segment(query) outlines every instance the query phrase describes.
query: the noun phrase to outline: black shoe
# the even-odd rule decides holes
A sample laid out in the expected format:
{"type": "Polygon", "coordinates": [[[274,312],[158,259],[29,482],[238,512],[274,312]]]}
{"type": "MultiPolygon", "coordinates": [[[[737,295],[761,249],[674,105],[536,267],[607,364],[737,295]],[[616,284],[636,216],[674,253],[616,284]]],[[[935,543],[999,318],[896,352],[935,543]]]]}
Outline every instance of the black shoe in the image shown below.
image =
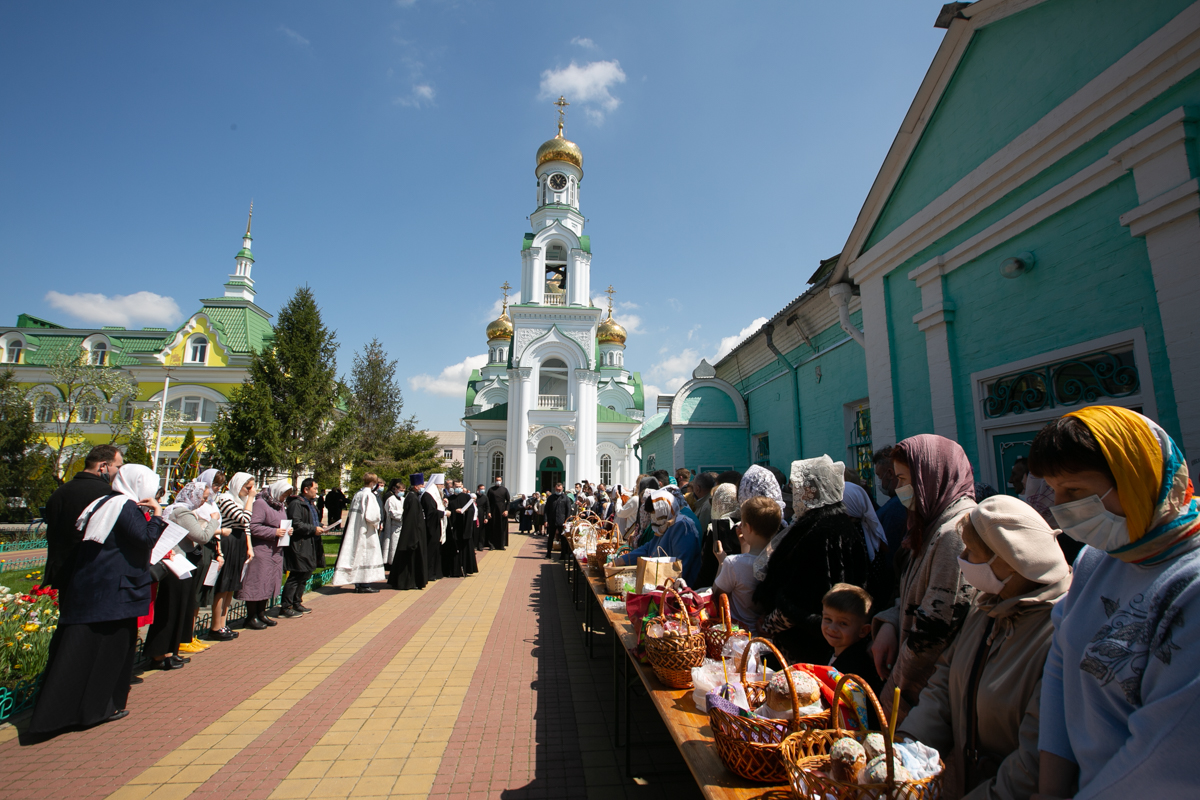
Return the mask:
{"type": "Polygon", "coordinates": [[[233,640],[237,635],[237,633],[225,628],[218,630],[209,630],[207,637],[207,641],[217,641],[224,642],[233,640]]]}
{"type": "Polygon", "coordinates": [[[252,630],[266,630],[269,626],[258,619],[248,619],[245,624],[245,627],[252,630]]]}
{"type": "Polygon", "coordinates": [[[264,613],[258,617],[258,620],[268,627],[275,627],[278,623],[274,620],[268,616],[264,613]]]}
{"type": "Polygon", "coordinates": [[[301,612],[292,608],[286,608],[281,612],[280,616],[284,618],[296,618],[302,616],[301,612]]]}
{"type": "Polygon", "coordinates": [[[144,679],[139,676],[132,676],[130,681],[131,685],[141,684],[144,683],[144,679]]]}
{"type": "Polygon", "coordinates": [[[301,604],[297,603],[292,608],[296,611],[305,614],[312,613],[312,609],[306,607],[301,604]]]}
{"type": "Polygon", "coordinates": [[[183,664],[175,661],[172,657],[168,657],[161,660],[152,660],[151,669],[162,670],[171,670],[183,668],[183,664]]]}
{"type": "Polygon", "coordinates": [[[356,588],[355,593],[378,593],[379,589],[369,586],[361,586],[356,588]]]}
{"type": "Polygon", "coordinates": [[[174,655],[169,658],[175,661],[182,666],[183,664],[190,663],[191,659],[190,657],[174,655]]]}
{"type": "Polygon", "coordinates": [[[107,718],[102,720],[100,724],[114,722],[123,719],[129,715],[129,711],[124,709],[116,712],[107,718]]]}

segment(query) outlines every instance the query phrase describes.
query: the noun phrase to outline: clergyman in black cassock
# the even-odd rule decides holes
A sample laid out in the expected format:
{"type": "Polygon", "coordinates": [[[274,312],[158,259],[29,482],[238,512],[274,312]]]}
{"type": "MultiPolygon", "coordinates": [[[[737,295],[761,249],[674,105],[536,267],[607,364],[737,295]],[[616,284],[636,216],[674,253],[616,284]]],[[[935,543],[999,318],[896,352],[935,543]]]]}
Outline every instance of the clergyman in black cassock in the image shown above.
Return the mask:
{"type": "Polygon", "coordinates": [[[427,585],[426,568],[426,529],[424,513],[421,500],[422,494],[419,490],[424,483],[423,475],[417,474],[410,477],[410,489],[405,495],[400,533],[396,543],[396,550],[391,565],[388,582],[393,589],[403,590],[412,589],[423,589],[427,585]]]}
{"type": "Polygon", "coordinates": [[[438,505],[431,493],[438,490],[435,484],[421,494],[421,507],[424,513],[426,529],[426,561],[427,579],[432,581],[442,578],[441,561],[441,543],[442,529],[441,520],[445,513],[438,505]]]}
{"type": "Polygon", "coordinates": [[[492,549],[504,550],[508,543],[508,508],[511,501],[511,497],[507,489],[498,479],[495,484],[487,490],[487,499],[491,516],[488,526],[487,539],[492,549]]]}
{"type": "MultiPolygon", "coordinates": [[[[446,574],[451,577],[463,577],[477,571],[476,563],[471,538],[474,527],[474,504],[469,494],[459,492],[451,497],[448,504],[448,510],[450,517],[446,548],[453,542],[455,548],[450,566],[446,574]]],[[[443,550],[444,557],[449,554],[449,550],[443,550]]]]}

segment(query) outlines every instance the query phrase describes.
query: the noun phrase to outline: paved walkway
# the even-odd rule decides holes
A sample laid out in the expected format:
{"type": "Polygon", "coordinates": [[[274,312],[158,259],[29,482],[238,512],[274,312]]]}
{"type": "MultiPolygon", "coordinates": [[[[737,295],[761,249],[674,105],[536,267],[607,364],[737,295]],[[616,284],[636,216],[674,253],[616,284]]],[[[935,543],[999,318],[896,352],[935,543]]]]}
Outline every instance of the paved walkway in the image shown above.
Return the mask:
{"type": "Polygon", "coordinates": [[[464,579],[437,581],[424,591],[368,594],[329,590],[305,598],[314,613],[261,632],[245,630],[235,642],[216,644],[181,671],[145,673],[145,683],[133,688],[128,719],[21,749],[12,728],[0,729],[0,795],[11,800],[36,800],[49,796],[122,800],[204,798],[504,798],[698,797],[700,793],[648,701],[635,702],[635,780],[625,777],[623,752],[612,749],[612,681],[609,642],[598,641],[595,660],[585,651],[562,567],[541,557],[545,541],[514,534],[509,550],[480,554],[480,574],[464,579]]]}

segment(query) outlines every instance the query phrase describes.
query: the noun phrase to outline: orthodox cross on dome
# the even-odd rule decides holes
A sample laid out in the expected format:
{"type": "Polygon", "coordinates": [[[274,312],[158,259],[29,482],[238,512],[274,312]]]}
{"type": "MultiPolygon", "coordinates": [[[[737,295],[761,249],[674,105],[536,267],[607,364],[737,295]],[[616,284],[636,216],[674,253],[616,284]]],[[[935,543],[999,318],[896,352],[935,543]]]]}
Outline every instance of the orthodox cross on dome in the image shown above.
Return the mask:
{"type": "Polygon", "coordinates": [[[503,307],[502,314],[506,313],[507,305],[508,291],[512,288],[506,280],[505,282],[501,287],[503,294],[503,307]]]}
{"type": "Polygon", "coordinates": [[[553,105],[558,106],[558,113],[559,117],[558,122],[558,136],[562,138],[565,122],[565,108],[571,104],[565,100],[565,96],[560,95],[560,97],[553,105]]]}
{"type": "Polygon", "coordinates": [[[609,314],[610,318],[613,307],[613,297],[612,297],[615,291],[611,283],[605,292],[609,296],[608,301],[608,305],[609,314]]]}

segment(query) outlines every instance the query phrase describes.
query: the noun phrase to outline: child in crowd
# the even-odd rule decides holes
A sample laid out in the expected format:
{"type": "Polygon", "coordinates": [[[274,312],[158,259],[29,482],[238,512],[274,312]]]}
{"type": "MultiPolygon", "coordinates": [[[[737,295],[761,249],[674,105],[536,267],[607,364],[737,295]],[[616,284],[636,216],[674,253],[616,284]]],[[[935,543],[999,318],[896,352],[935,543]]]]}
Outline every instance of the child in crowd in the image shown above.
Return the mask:
{"type": "Polygon", "coordinates": [[[713,586],[714,592],[728,594],[731,615],[741,626],[752,632],[756,632],[758,615],[753,605],[752,598],[758,583],[754,573],[754,562],[779,530],[781,522],[781,513],[778,503],[766,497],[754,497],[743,503],[740,510],[741,521],[736,528],[741,546],[741,554],[726,554],[719,540],[714,544],[714,551],[720,564],[713,586]]]}
{"type": "Polygon", "coordinates": [[[869,652],[871,627],[870,614],[873,601],[869,593],[860,587],[845,583],[837,583],[822,597],[822,634],[835,653],[828,664],[844,674],[855,674],[865,679],[874,691],[879,692],[883,686],[869,652]]]}

